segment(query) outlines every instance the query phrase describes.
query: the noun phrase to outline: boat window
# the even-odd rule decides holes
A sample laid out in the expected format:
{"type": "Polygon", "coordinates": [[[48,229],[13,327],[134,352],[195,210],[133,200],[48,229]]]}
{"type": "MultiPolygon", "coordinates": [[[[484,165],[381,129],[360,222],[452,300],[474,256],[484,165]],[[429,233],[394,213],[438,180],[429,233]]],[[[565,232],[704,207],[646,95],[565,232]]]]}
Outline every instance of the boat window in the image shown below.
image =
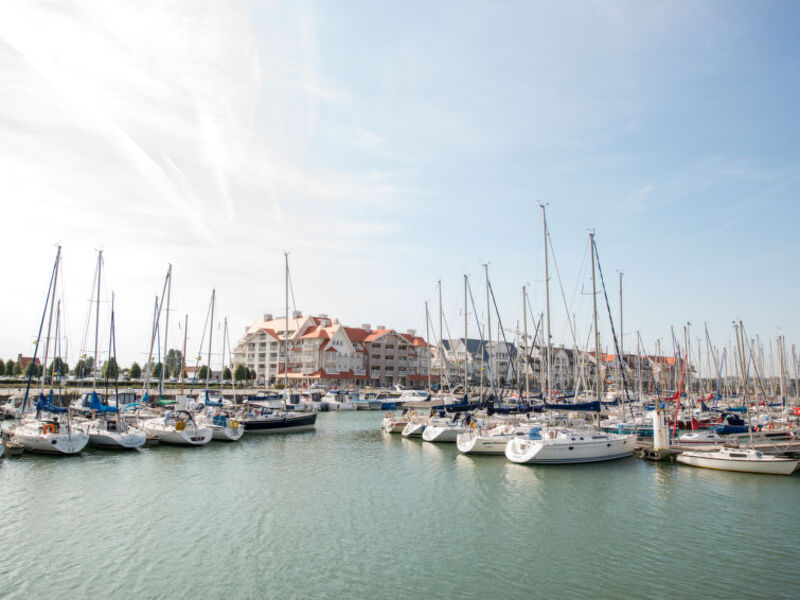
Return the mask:
{"type": "Polygon", "coordinates": [[[746,454],[738,453],[731,453],[728,455],[732,458],[746,458],[746,454]]]}

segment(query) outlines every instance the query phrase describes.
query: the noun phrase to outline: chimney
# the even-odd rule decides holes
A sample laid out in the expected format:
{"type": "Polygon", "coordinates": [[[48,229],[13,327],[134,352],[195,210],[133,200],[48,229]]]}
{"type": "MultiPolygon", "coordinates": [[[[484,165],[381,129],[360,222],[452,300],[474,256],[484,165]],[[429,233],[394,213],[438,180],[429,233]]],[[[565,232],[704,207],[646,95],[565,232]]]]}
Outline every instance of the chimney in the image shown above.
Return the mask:
{"type": "Polygon", "coordinates": [[[371,330],[371,325],[368,323],[364,324],[362,324],[361,327],[363,329],[369,331],[371,330]]]}
{"type": "Polygon", "coordinates": [[[319,316],[320,319],[328,319],[328,315],[324,313],[320,313],[319,316]]]}
{"type": "Polygon", "coordinates": [[[378,330],[382,330],[386,328],[385,327],[384,325],[378,325],[377,328],[378,330]]]}
{"type": "Polygon", "coordinates": [[[416,330],[414,329],[408,329],[407,332],[407,334],[413,337],[417,336],[416,335],[416,330]]]}
{"type": "Polygon", "coordinates": [[[273,320],[273,315],[269,313],[265,313],[264,315],[264,319],[263,320],[268,322],[273,320]]]}
{"type": "Polygon", "coordinates": [[[302,317],[302,311],[298,311],[296,310],[292,312],[292,318],[298,318],[302,317]]]}

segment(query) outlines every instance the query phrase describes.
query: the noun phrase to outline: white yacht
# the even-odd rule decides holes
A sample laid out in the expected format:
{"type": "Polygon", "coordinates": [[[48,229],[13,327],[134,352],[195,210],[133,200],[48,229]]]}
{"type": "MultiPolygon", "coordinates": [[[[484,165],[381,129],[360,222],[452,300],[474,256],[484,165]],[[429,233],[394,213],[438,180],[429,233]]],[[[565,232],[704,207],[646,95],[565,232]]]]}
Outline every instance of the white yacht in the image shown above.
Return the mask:
{"type": "Polygon", "coordinates": [[[678,462],[691,466],[718,470],[761,474],[790,475],[796,470],[800,460],[767,455],[755,449],[737,448],[722,448],[711,451],[690,451],[684,452],[677,457],[678,462]]]}
{"type": "Polygon", "coordinates": [[[197,417],[197,424],[210,428],[212,433],[212,439],[222,441],[238,441],[244,434],[245,429],[242,423],[229,411],[225,409],[216,409],[210,408],[197,417]]]}
{"type": "Polygon", "coordinates": [[[422,433],[422,439],[427,442],[444,443],[455,443],[459,435],[470,431],[470,426],[462,420],[455,421],[451,420],[439,420],[427,426],[422,433]]]}
{"type": "Polygon", "coordinates": [[[142,427],[148,438],[163,444],[168,444],[194,446],[208,444],[212,438],[212,430],[208,427],[198,425],[189,411],[183,410],[166,412],[165,416],[149,419],[142,423],[142,427]]]}
{"type": "Polygon", "coordinates": [[[548,427],[542,428],[532,427],[528,437],[515,437],[508,441],[505,450],[506,459],[516,463],[527,464],[569,464],[608,461],[632,456],[637,435],[623,435],[590,430],[583,430],[564,427],[548,427]]]}
{"type": "Polygon", "coordinates": [[[530,426],[516,426],[506,423],[501,423],[487,429],[475,427],[457,436],[457,446],[460,452],[467,454],[504,454],[507,442],[517,435],[527,435],[530,426]]]}
{"type": "Polygon", "coordinates": [[[396,415],[390,411],[384,414],[386,415],[382,421],[381,428],[388,433],[402,433],[406,426],[411,421],[406,412],[400,415],[396,415]]]}
{"type": "Polygon", "coordinates": [[[114,416],[100,418],[86,422],[85,430],[89,437],[89,444],[96,447],[112,449],[137,449],[143,447],[147,440],[145,432],[126,423],[124,419],[114,416]]]}
{"type": "Polygon", "coordinates": [[[26,451],[37,453],[43,453],[61,455],[70,455],[79,453],[85,448],[90,438],[86,432],[72,424],[69,420],[62,422],[54,415],[50,417],[25,419],[14,428],[12,437],[13,441],[23,446],[26,451]]]}

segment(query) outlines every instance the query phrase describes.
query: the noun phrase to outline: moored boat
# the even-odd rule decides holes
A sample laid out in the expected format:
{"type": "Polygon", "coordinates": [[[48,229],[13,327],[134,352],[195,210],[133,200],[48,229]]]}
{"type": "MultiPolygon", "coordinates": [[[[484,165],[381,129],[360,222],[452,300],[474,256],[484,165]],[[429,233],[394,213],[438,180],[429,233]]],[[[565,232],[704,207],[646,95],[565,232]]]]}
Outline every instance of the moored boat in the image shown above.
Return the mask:
{"type": "Polygon", "coordinates": [[[717,470],[761,474],[790,475],[796,470],[800,460],[767,455],[758,450],[743,448],[722,448],[712,451],[690,451],[684,452],[677,457],[678,462],[691,466],[717,470]]]}

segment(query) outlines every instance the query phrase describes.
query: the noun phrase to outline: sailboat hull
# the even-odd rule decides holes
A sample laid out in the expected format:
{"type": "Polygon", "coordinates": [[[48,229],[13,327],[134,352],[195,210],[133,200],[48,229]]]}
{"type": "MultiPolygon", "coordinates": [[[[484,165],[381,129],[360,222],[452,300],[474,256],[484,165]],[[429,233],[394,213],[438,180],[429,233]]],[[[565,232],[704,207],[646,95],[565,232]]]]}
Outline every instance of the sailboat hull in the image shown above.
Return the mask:
{"type": "Polygon", "coordinates": [[[710,452],[685,452],[677,457],[678,462],[691,466],[716,470],[746,473],[781,475],[791,475],[797,468],[799,460],[773,458],[758,460],[738,460],[715,455],[710,452]]]}
{"type": "Polygon", "coordinates": [[[522,464],[573,464],[610,461],[632,456],[635,446],[636,436],[621,436],[610,434],[597,434],[587,436],[582,440],[578,438],[574,439],[533,440],[522,438],[515,438],[506,443],[505,455],[510,461],[522,464]]]}

